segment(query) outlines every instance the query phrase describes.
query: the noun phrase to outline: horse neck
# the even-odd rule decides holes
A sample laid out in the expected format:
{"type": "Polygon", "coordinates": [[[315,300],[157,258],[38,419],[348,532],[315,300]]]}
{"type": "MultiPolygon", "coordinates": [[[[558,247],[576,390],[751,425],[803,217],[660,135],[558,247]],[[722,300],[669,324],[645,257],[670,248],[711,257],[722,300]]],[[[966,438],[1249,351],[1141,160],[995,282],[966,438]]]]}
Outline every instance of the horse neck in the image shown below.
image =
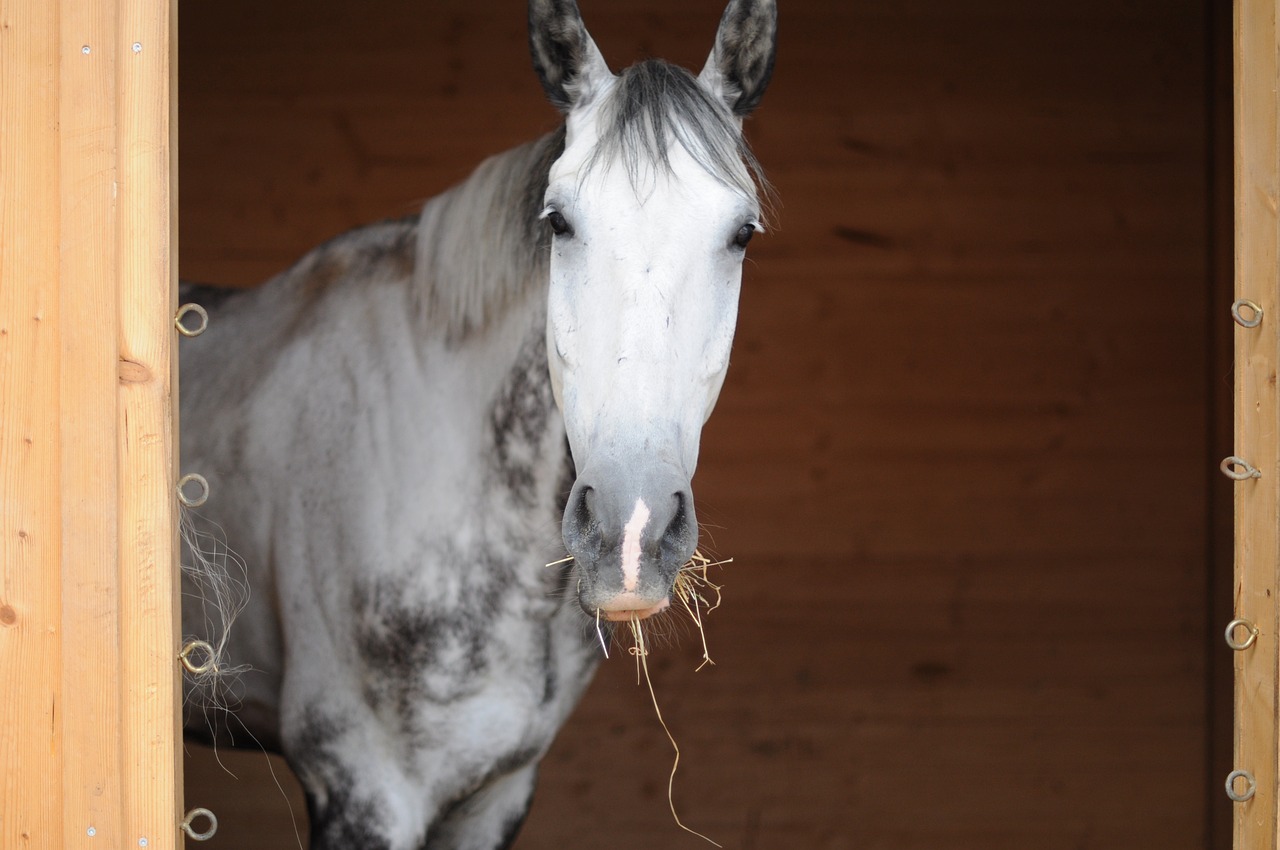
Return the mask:
{"type": "Polygon", "coordinates": [[[527,304],[530,291],[547,280],[549,241],[539,217],[551,165],[564,149],[564,128],[549,135],[486,160],[465,181],[425,204],[419,221],[416,259],[412,284],[430,325],[454,342],[487,329],[511,309],[527,304]]]}
{"type": "Polygon", "coordinates": [[[528,516],[527,507],[544,502],[560,483],[565,452],[564,426],[551,393],[546,351],[546,299],[549,276],[549,236],[540,218],[550,167],[564,149],[563,128],[545,137],[486,160],[465,181],[427,203],[419,219],[415,262],[410,287],[425,327],[419,328],[429,383],[449,396],[436,402],[447,404],[454,412],[445,428],[454,428],[459,462],[482,464],[497,487],[486,486],[487,497],[525,507],[511,515],[528,516]]]}

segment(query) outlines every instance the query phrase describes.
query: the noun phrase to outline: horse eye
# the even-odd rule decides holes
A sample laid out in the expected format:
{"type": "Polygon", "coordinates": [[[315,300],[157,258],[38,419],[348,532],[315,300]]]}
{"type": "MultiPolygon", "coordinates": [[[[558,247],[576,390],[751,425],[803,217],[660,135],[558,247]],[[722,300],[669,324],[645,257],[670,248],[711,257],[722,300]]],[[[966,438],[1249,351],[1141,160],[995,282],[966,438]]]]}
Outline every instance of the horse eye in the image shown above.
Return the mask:
{"type": "Polygon", "coordinates": [[[736,234],[733,240],[733,245],[740,249],[745,249],[753,236],[756,229],[755,225],[749,223],[743,225],[736,234]]]}
{"type": "Polygon", "coordinates": [[[552,210],[547,214],[546,218],[549,223],[553,233],[557,236],[572,235],[572,229],[566,219],[558,210],[552,210]]]}

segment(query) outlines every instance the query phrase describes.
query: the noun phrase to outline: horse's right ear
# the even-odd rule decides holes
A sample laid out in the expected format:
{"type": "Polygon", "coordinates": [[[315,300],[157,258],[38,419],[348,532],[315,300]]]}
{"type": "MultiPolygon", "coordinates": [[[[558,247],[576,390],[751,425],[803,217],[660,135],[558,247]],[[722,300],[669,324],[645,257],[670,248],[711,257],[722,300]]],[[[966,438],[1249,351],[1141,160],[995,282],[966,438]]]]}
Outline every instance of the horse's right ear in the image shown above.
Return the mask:
{"type": "Polygon", "coordinates": [[[575,0],[529,0],[529,41],[533,63],[542,85],[552,103],[566,113],[591,94],[594,87],[611,74],[602,55],[585,28],[575,0]]]}

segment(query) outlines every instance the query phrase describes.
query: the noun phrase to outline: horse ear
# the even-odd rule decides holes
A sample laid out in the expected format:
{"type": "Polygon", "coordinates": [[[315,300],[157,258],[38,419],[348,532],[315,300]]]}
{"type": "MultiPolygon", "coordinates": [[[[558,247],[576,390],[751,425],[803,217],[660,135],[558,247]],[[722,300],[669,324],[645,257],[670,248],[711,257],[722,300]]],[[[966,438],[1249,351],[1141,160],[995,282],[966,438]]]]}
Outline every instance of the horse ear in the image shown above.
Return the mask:
{"type": "Polygon", "coordinates": [[[714,48],[698,78],[726,102],[734,114],[740,117],[747,115],[758,105],[772,75],[776,49],[776,0],[731,0],[720,21],[714,48]]]}
{"type": "Polygon", "coordinates": [[[593,88],[611,74],[602,55],[586,29],[574,0],[529,0],[529,41],[534,68],[551,102],[565,113],[590,95],[593,88]]]}

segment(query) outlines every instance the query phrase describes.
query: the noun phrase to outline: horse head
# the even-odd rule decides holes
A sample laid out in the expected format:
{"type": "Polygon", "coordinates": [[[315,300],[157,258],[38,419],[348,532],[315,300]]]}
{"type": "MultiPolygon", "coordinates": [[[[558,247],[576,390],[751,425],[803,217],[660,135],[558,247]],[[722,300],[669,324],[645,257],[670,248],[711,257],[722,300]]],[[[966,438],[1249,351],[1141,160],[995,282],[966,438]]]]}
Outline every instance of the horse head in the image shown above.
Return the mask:
{"type": "Polygon", "coordinates": [[[577,565],[579,605],[591,615],[618,621],[646,617],[668,606],[678,569],[693,555],[699,536],[690,482],[697,462],[701,429],[716,402],[728,366],[746,245],[761,225],[758,166],[743,142],[741,121],[759,102],[773,69],[777,8],[772,0],[732,0],[722,17],[711,54],[698,76],[660,61],[646,61],[614,76],[585,28],[574,0],[530,0],[530,43],[535,67],[550,100],[565,113],[565,150],[550,168],[542,215],[551,233],[547,322],[547,351],[554,395],[563,415],[577,474],[563,517],[563,541],[577,565]]]}

